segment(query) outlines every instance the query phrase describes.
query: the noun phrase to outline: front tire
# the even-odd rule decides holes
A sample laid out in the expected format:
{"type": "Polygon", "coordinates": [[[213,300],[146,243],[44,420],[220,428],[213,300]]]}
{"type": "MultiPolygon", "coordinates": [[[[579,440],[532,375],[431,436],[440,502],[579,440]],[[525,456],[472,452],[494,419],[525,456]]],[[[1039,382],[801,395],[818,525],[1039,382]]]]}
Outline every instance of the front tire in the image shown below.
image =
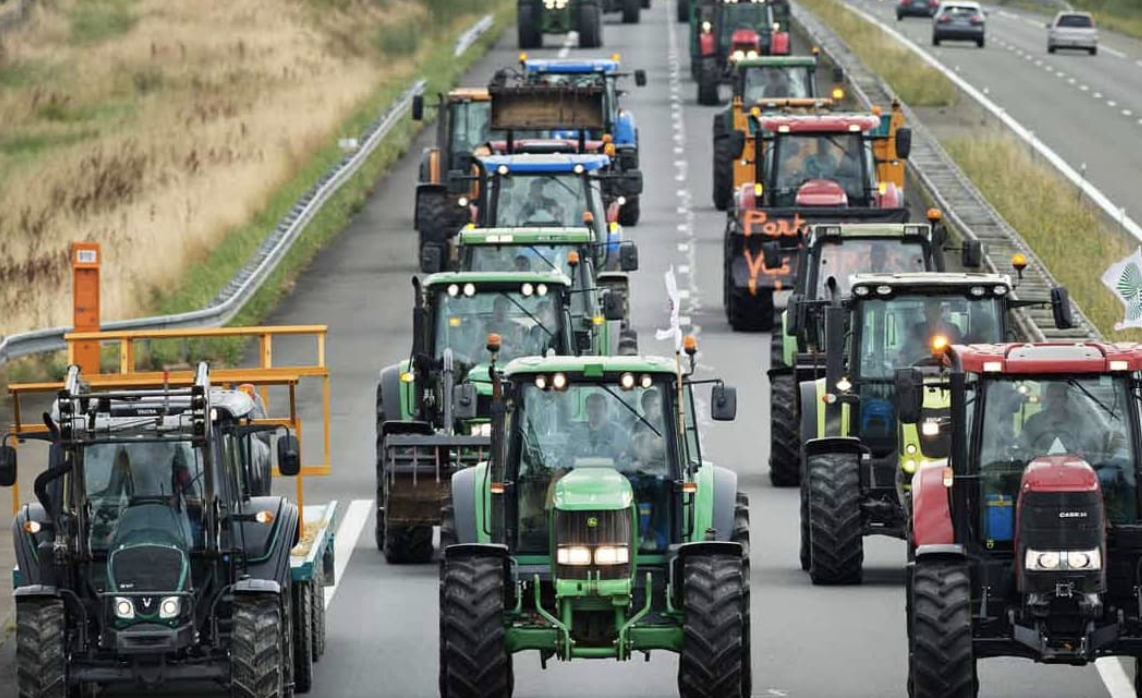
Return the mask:
{"type": "Polygon", "coordinates": [[[17,687],[19,698],[66,698],[68,689],[66,675],[67,671],[65,639],[66,635],[66,615],[63,601],[58,599],[26,599],[17,601],[16,619],[17,623],[16,638],[17,687]]]}
{"type": "Polygon", "coordinates": [[[751,294],[747,288],[727,288],[727,312],[730,325],[734,331],[743,332],[756,332],[769,331],[774,327],[773,289],[757,289],[756,294],[751,294]]]}
{"type": "Polygon", "coordinates": [[[536,15],[537,8],[531,4],[519,5],[517,22],[518,30],[518,43],[520,49],[529,49],[542,47],[542,35],[537,27],[538,19],[536,15]]]}
{"type": "Polygon", "coordinates": [[[962,561],[945,559],[929,560],[916,560],[911,586],[912,642],[910,672],[914,698],[974,698],[979,692],[972,641],[970,577],[966,565],[962,561]]]}
{"type": "Polygon", "coordinates": [[[642,0],[623,0],[622,19],[622,23],[627,24],[635,24],[639,22],[642,5],[642,0]]]}
{"type": "Polygon", "coordinates": [[[700,105],[709,106],[717,105],[719,103],[718,94],[718,88],[717,69],[714,59],[702,59],[698,71],[698,85],[697,100],[700,105]]]}
{"type": "Polygon", "coordinates": [[[583,4],[579,6],[578,17],[579,48],[597,48],[602,46],[602,32],[601,11],[597,5],[589,4],[583,4]]]}
{"type": "Polygon", "coordinates": [[[292,606],[295,614],[293,626],[293,678],[296,693],[307,693],[311,690],[313,681],[313,647],[314,643],[313,592],[311,584],[307,582],[294,583],[292,606]]]}
{"type": "Polygon", "coordinates": [[[233,606],[233,617],[231,659],[231,694],[233,698],[281,698],[285,696],[285,664],[286,646],[281,604],[275,596],[237,596],[233,606]]]}
{"type": "Polygon", "coordinates": [[[623,226],[636,226],[640,218],[640,196],[634,196],[626,197],[626,201],[624,205],[619,208],[618,219],[619,224],[623,226]]]}
{"type": "Polygon", "coordinates": [[[677,16],[676,16],[678,23],[688,23],[690,19],[690,0],[677,0],[676,9],[677,16]]]}
{"type": "Polygon", "coordinates": [[[795,377],[792,371],[771,376],[770,381],[771,409],[771,421],[770,428],[771,444],[769,464],[771,484],[776,487],[794,487],[800,484],[800,420],[796,412],[796,390],[795,377]]]}
{"type": "Polygon", "coordinates": [[[386,521],[383,549],[386,560],[389,564],[419,564],[431,561],[433,553],[433,526],[395,526],[386,521]]]}
{"type": "Polygon", "coordinates": [[[743,553],[742,567],[743,575],[743,601],[742,654],[742,698],[749,698],[752,694],[751,616],[750,571],[750,516],[748,495],[739,491],[736,495],[734,525],[731,541],[739,543],[742,547],[743,553]]]}
{"type": "Polygon", "coordinates": [[[713,152],[712,195],[714,206],[719,211],[726,211],[732,203],[733,195],[733,174],[735,155],[730,149],[730,139],[727,134],[715,135],[713,152]]]}
{"type": "Polygon", "coordinates": [[[440,614],[441,622],[441,693],[449,698],[510,698],[512,691],[512,658],[506,649],[503,624],[504,610],[504,568],[501,560],[494,557],[473,556],[456,559],[446,559],[443,565],[440,614]]]}
{"type": "Polygon", "coordinates": [[[745,621],[742,559],[727,555],[694,555],[685,559],[683,594],[685,613],[683,625],[683,643],[679,661],[678,683],[680,698],[740,698],[743,694],[743,632],[745,621]]]}
{"type": "Polygon", "coordinates": [[[812,583],[821,585],[857,584],[861,582],[863,559],[863,536],[860,505],[859,461],[856,454],[842,453],[813,454],[807,458],[808,495],[811,560],[809,572],[812,583]]]}

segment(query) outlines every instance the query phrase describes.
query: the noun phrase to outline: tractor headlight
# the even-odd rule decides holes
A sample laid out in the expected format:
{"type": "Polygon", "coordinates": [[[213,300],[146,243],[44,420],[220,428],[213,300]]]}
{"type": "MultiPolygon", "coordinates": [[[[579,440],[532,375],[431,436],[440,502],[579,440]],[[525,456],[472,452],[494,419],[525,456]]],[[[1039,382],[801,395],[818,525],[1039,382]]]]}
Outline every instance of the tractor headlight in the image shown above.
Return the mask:
{"type": "Polygon", "coordinates": [[[1025,568],[1030,571],[1054,571],[1058,570],[1073,571],[1096,571],[1102,569],[1101,550],[1096,548],[1089,550],[1055,551],[1044,551],[1028,549],[1025,555],[1025,568]]]}
{"type": "Polygon", "coordinates": [[[629,548],[624,545],[620,546],[600,546],[595,549],[594,554],[594,561],[596,565],[604,566],[613,565],[624,565],[629,563],[629,548]]]}
{"type": "Polygon", "coordinates": [[[739,49],[732,52],[731,56],[731,60],[736,61],[742,60],[745,56],[745,52],[739,49]]]}
{"type": "Polygon", "coordinates": [[[940,424],[938,420],[932,419],[928,419],[923,422],[921,428],[921,433],[925,436],[931,437],[938,436],[940,432],[940,424]]]}
{"type": "Polygon", "coordinates": [[[159,615],[161,619],[171,619],[175,618],[179,615],[181,608],[180,597],[165,597],[160,604],[159,615]]]}
{"type": "Polygon", "coordinates": [[[557,561],[559,565],[578,566],[585,566],[591,564],[592,558],[591,550],[585,546],[579,546],[560,546],[557,550],[557,561]]]}
{"type": "Polygon", "coordinates": [[[488,422],[487,422],[470,425],[470,435],[490,437],[492,425],[488,422]]]}
{"type": "Polygon", "coordinates": [[[115,615],[121,619],[133,619],[135,616],[135,610],[133,602],[129,598],[117,597],[114,602],[114,607],[115,615]]]}

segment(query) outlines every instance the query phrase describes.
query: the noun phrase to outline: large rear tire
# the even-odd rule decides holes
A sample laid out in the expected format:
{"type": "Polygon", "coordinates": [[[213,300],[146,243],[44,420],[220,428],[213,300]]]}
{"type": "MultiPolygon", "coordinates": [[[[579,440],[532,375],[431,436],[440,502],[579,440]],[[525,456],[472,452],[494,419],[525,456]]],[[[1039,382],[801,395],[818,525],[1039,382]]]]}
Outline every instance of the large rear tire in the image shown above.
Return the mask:
{"type": "Polygon", "coordinates": [[[688,23],[690,19],[690,0],[677,0],[676,5],[677,21],[681,23],[688,23]]]}
{"type": "Polygon", "coordinates": [[[517,21],[518,31],[518,43],[520,49],[529,49],[542,47],[542,35],[537,27],[536,6],[531,4],[521,4],[518,9],[518,17],[517,21]]]}
{"type": "Polygon", "coordinates": [[[743,575],[742,679],[742,698],[749,698],[752,694],[751,618],[750,551],[750,516],[748,495],[739,491],[736,495],[734,525],[731,541],[742,545],[743,553],[742,569],[743,575]]]}
{"type": "Polygon", "coordinates": [[[922,558],[915,563],[911,585],[912,649],[910,660],[910,672],[914,698],[974,698],[978,693],[978,681],[972,641],[970,577],[966,565],[962,561],[944,559],[926,560],[922,558]]]}
{"type": "Polygon", "coordinates": [[[678,678],[680,698],[741,698],[743,686],[743,631],[745,623],[742,560],[732,555],[692,555],[685,559],[683,594],[685,613],[683,625],[683,643],[679,661],[678,678]]]}
{"type": "Polygon", "coordinates": [[[811,563],[811,537],[807,482],[803,478],[799,489],[800,497],[800,549],[799,553],[801,569],[806,572],[810,571],[811,563]]]}
{"type": "MultiPolygon", "coordinates": [[[[428,192],[420,195],[416,201],[419,207],[418,224],[418,265],[424,257],[424,250],[431,246],[440,250],[440,258],[447,267],[448,239],[457,232],[459,226],[452,227],[456,215],[446,195],[442,192],[428,192]]],[[[433,273],[441,270],[421,268],[422,273],[433,273]]]]}
{"type": "Polygon", "coordinates": [[[312,644],[313,662],[318,662],[325,652],[326,638],[326,616],[324,586],[324,575],[319,573],[314,582],[311,597],[313,621],[313,631],[312,644]]]}
{"type": "MultiPolygon", "coordinates": [[[[800,420],[796,413],[796,392],[795,375],[791,372],[771,375],[770,382],[771,408],[771,422],[770,426],[771,444],[769,463],[771,484],[776,487],[794,487],[800,483],[800,420]]],[[[774,336],[778,336],[778,331],[774,329],[774,336]]]]}
{"type": "Polygon", "coordinates": [[[751,295],[747,289],[741,288],[727,288],[727,295],[728,301],[727,308],[728,320],[733,330],[740,332],[755,332],[770,331],[774,324],[774,316],[773,293],[772,289],[758,289],[756,295],[751,295]]]}
{"type": "Polygon", "coordinates": [[[510,698],[512,691],[512,657],[507,651],[504,635],[504,570],[502,561],[494,557],[474,556],[445,560],[442,570],[441,609],[441,693],[449,698],[510,698]]]}
{"type": "Polygon", "coordinates": [[[579,48],[597,48],[602,46],[602,32],[601,11],[598,5],[584,3],[580,5],[578,13],[578,38],[579,48]]]}
{"type": "Polygon", "coordinates": [[[383,551],[387,562],[391,564],[419,564],[431,561],[433,553],[433,526],[396,526],[386,521],[383,551]]]}
{"type": "Polygon", "coordinates": [[[624,205],[620,207],[618,215],[618,222],[623,226],[636,226],[640,217],[640,196],[636,195],[627,197],[624,205]]]}
{"type": "Polygon", "coordinates": [[[842,453],[826,453],[809,456],[806,465],[810,530],[811,562],[809,572],[812,583],[822,585],[859,584],[862,576],[863,554],[863,531],[860,506],[859,460],[856,454],[842,453]]]}
{"type": "Polygon", "coordinates": [[[236,598],[233,605],[233,616],[231,658],[231,694],[233,698],[280,698],[285,696],[287,644],[285,640],[281,604],[276,597],[266,596],[243,595],[236,598]]]}
{"type": "Polygon", "coordinates": [[[309,582],[298,582],[292,586],[292,608],[294,613],[293,632],[293,670],[294,688],[296,693],[307,693],[311,690],[313,681],[313,645],[314,641],[313,612],[313,589],[309,582]]]}
{"type": "Polygon", "coordinates": [[[715,133],[713,150],[712,195],[714,205],[717,210],[724,211],[728,209],[732,203],[733,197],[733,172],[735,155],[730,148],[730,139],[727,133],[715,133]]]}
{"type": "Polygon", "coordinates": [[[697,101],[699,105],[710,106],[719,104],[718,89],[719,84],[716,65],[714,59],[702,59],[698,71],[697,101]]]}
{"type": "Polygon", "coordinates": [[[642,5],[642,0],[623,0],[622,19],[622,23],[627,24],[634,24],[639,22],[642,5]]]}
{"type": "Polygon", "coordinates": [[[65,641],[66,633],[66,615],[63,601],[59,599],[23,599],[17,601],[16,618],[17,625],[16,636],[17,688],[19,698],[66,698],[68,691],[66,674],[67,670],[65,641]]]}

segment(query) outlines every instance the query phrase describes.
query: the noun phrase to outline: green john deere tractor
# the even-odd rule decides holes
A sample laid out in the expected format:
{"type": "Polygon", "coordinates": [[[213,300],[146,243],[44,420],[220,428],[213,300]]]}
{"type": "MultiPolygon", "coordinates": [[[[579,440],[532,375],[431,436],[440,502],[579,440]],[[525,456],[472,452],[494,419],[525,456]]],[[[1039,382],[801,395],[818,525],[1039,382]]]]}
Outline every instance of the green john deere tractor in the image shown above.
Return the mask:
{"type": "MultiPolygon", "coordinates": [[[[862,581],[863,535],[882,535],[905,539],[908,532],[908,484],[913,473],[948,458],[948,395],[936,385],[924,388],[921,428],[901,429],[897,413],[896,369],[939,370],[932,353],[950,344],[1000,343],[1008,336],[1008,312],[1016,308],[1050,303],[1057,328],[1070,328],[1069,299],[1065,288],[1051,289],[1050,300],[1015,299],[1009,276],[998,274],[921,272],[892,274],[858,274],[851,278],[850,296],[833,300],[824,307],[821,340],[823,367],[815,380],[801,381],[797,395],[801,426],[801,562],[815,584],[853,584],[862,581]]],[[[810,344],[818,344],[813,323],[803,323],[810,344]]],[[[804,315],[801,304],[795,303],[788,313],[804,315]]]]}
{"type": "MultiPolygon", "coordinates": [[[[602,14],[614,0],[518,0],[517,9],[518,43],[520,49],[542,48],[544,34],[567,34],[573,31],[578,33],[578,47],[583,48],[597,48],[602,46],[602,14]]],[[[634,14],[632,21],[637,22],[640,0],[623,0],[634,14]]],[[[627,14],[624,10],[624,22],[627,14]]]]}
{"type": "Polygon", "coordinates": [[[662,650],[679,653],[678,684],[681,696],[735,698],[751,695],[748,500],[738,489],[736,473],[703,461],[699,443],[693,384],[712,382],[712,419],[731,420],[736,412],[736,392],[717,381],[692,381],[675,360],[649,357],[588,358],[528,357],[510,362],[502,373],[493,372],[494,421],[490,460],[453,476],[451,501],[441,535],[448,540],[441,569],[440,646],[440,694],[452,698],[507,698],[513,691],[513,654],[534,649],[544,665],[550,658],[630,660],[634,654],[662,650]]]}
{"type": "MultiPolygon", "coordinates": [[[[822,369],[816,357],[825,349],[816,342],[822,331],[822,310],[831,301],[848,296],[852,274],[945,271],[946,231],[940,223],[939,211],[929,211],[931,224],[858,223],[814,225],[799,252],[798,273],[791,299],[792,306],[801,309],[794,317],[783,311],[780,330],[772,333],[770,369],[767,374],[770,382],[771,416],[770,480],[776,487],[799,485],[801,436],[796,391],[801,382],[818,378],[822,369]]],[[[972,270],[980,265],[983,251],[978,240],[964,243],[961,265],[972,270]]],[[[767,253],[774,258],[770,263],[778,264],[780,251],[774,243],[767,253]]]]}
{"type": "Polygon", "coordinates": [[[489,272],[511,269],[566,273],[572,280],[570,307],[573,331],[579,336],[591,336],[593,344],[588,353],[595,355],[638,354],[638,336],[630,324],[629,307],[629,273],[638,269],[638,249],[633,241],[623,241],[618,244],[619,271],[597,271],[595,260],[601,258],[602,244],[595,242],[593,232],[587,228],[474,228],[462,230],[459,236],[459,268],[464,271],[489,272]],[[605,296],[615,290],[620,291],[624,299],[624,317],[617,327],[603,318],[605,296]]]}
{"type": "MultiPolygon", "coordinates": [[[[490,381],[484,346],[489,332],[500,336],[507,357],[588,352],[597,344],[593,336],[576,333],[571,324],[571,280],[562,273],[505,272],[486,273],[462,272],[430,275],[422,284],[415,278],[414,337],[411,358],[380,371],[376,395],[376,477],[377,497],[376,544],[391,563],[426,562],[433,556],[432,528],[440,523],[441,506],[447,497],[449,478],[454,471],[474,464],[487,455],[490,430],[488,400],[490,381]]],[[[622,320],[623,294],[615,292],[606,295],[603,322],[622,320]]]]}

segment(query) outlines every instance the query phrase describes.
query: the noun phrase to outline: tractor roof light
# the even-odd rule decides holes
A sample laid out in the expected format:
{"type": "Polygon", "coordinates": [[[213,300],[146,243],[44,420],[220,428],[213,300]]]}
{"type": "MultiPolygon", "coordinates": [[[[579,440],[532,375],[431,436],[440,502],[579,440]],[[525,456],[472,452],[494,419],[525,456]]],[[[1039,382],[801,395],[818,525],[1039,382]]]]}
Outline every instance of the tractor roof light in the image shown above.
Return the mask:
{"type": "Polygon", "coordinates": [[[624,372],[620,377],[620,385],[624,391],[628,391],[634,388],[635,384],[635,378],[633,374],[629,372],[624,372]]]}
{"type": "Polygon", "coordinates": [[[649,388],[653,385],[653,381],[652,377],[648,374],[642,374],[639,381],[641,387],[645,389],[649,388]]]}
{"type": "Polygon", "coordinates": [[[548,384],[547,377],[542,374],[538,374],[535,379],[535,386],[540,390],[545,390],[548,388],[548,384]]]}
{"type": "Polygon", "coordinates": [[[1003,368],[1003,365],[1001,361],[984,361],[982,368],[983,372],[994,373],[1002,372],[1003,368]]]}
{"type": "Polygon", "coordinates": [[[1026,256],[1022,253],[1014,253],[1011,259],[1011,263],[1013,268],[1020,272],[1024,270],[1028,264],[1026,256]]]}
{"type": "Polygon", "coordinates": [[[460,288],[457,284],[450,284],[447,288],[447,293],[450,297],[454,297],[459,294],[460,288]]]}
{"type": "Polygon", "coordinates": [[[506,164],[502,164],[497,167],[496,171],[500,176],[505,176],[509,173],[509,169],[506,164]]]}
{"type": "Polygon", "coordinates": [[[1123,360],[1111,360],[1109,363],[1109,371],[1129,371],[1129,365],[1127,361],[1123,360]]]}
{"type": "Polygon", "coordinates": [[[471,297],[475,295],[476,289],[473,283],[470,282],[465,284],[463,288],[463,292],[466,297],[471,297]]]}
{"type": "Polygon", "coordinates": [[[701,25],[701,31],[704,33],[708,33],[712,31],[712,24],[708,21],[703,21],[701,25]]]}
{"type": "Polygon", "coordinates": [[[890,286],[886,285],[878,285],[875,292],[879,295],[884,296],[891,294],[892,290],[890,286]]]}
{"type": "Polygon", "coordinates": [[[1004,295],[1008,292],[1008,288],[1003,285],[996,285],[992,290],[995,295],[1000,296],[1004,295]]]}
{"type": "Polygon", "coordinates": [[[524,283],[521,288],[521,294],[526,297],[530,297],[534,292],[534,286],[530,283],[524,283]]]}
{"type": "Polygon", "coordinates": [[[981,297],[985,294],[986,290],[983,286],[972,286],[970,290],[971,295],[975,297],[981,297]]]}
{"type": "Polygon", "coordinates": [[[539,297],[543,297],[547,295],[548,291],[548,285],[541,283],[536,286],[536,293],[539,297]]]}
{"type": "Polygon", "coordinates": [[[552,375],[552,387],[558,391],[564,391],[568,386],[568,380],[566,374],[559,372],[552,375]]]}
{"type": "Polygon", "coordinates": [[[585,170],[584,166],[581,164],[576,164],[573,169],[574,173],[577,174],[582,174],[585,170]]]}

